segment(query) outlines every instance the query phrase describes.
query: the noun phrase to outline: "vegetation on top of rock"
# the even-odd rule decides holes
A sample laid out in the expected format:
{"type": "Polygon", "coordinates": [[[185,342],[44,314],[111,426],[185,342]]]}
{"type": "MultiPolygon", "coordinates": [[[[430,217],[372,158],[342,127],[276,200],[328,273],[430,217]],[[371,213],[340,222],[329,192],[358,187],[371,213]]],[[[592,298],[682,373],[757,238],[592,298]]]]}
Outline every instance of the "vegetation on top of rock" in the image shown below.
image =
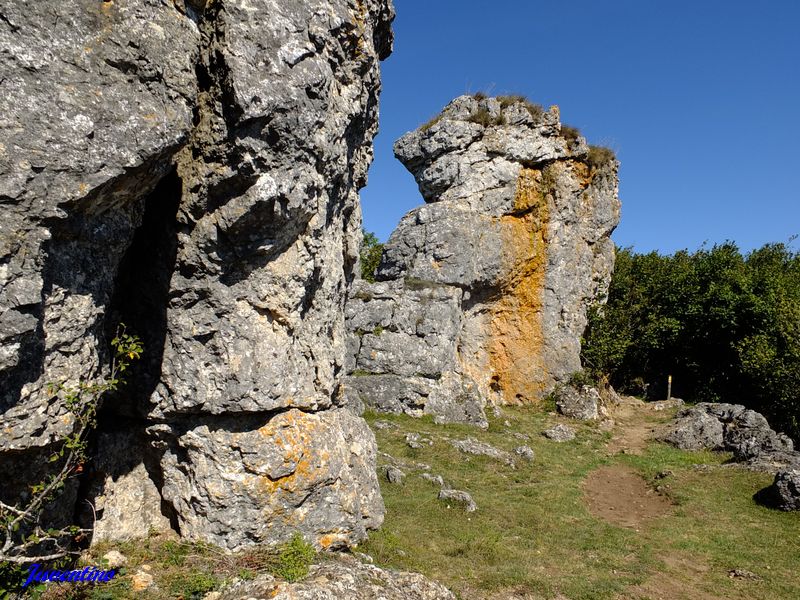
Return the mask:
{"type": "Polygon", "coordinates": [[[619,250],[606,306],[593,307],[583,342],[582,356],[585,366],[597,373],[607,373],[614,388],[625,391],[646,387],[651,398],[665,398],[668,374],[673,376],[673,394],[690,401],[738,403],[764,414],[774,427],[798,439],[800,431],[800,254],[781,244],[769,244],[744,256],[732,242],[693,252],[681,251],[667,257],[657,253],[637,254],[630,249],[619,250]]]}
{"type": "Polygon", "coordinates": [[[577,142],[577,139],[582,135],[579,129],[570,125],[562,124],[561,127],[561,134],[568,142],[571,145],[577,142]]]}
{"type": "Polygon", "coordinates": [[[492,115],[488,109],[484,107],[480,107],[467,117],[466,121],[479,124],[484,127],[504,125],[505,123],[505,119],[501,111],[494,115],[492,115]]]}
{"type": "Polygon", "coordinates": [[[613,161],[616,157],[614,152],[609,148],[596,145],[590,145],[587,160],[590,167],[597,169],[613,161]]]}
{"type": "Polygon", "coordinates": [[[526,109],[536,122],[544,115],[544,110],[542,106],[531,101],[525,95],[501,95],[496,98],[500,102],[501,108],[507,108],[515,104],[522,104],[526,109]]]}

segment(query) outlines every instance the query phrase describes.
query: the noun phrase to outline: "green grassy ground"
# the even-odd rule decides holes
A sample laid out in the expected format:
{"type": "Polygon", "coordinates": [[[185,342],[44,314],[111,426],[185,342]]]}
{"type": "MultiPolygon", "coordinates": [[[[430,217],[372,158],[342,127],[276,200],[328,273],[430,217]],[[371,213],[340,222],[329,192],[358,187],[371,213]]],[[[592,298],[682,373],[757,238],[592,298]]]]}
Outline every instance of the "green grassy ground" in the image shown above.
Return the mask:
{"type": "Polygon", "coordinates": [[[606,446],[610,436],[593,426],[573,424],[578,431],[577,440],[558,444],[539,435],[557,419],[544,412],[528,409],[509,409],[484,432],[468,427],[434,425],[429,419],[367,414],[369,423],[386,418],[398,428],[375,430],[380,450],[402,461],[425,463],[454,488],[470,492],[480,509],[471,514],[436,499],[438,488],[412,471],[402,484],[390,484],[380,477],[387,513],[383,528],[359,549],[373,556],[379,565],[421,572],[445,583],[465,599],[514,592],[545,598],[564,596],[570,599],[645,598],[667,577],[674,589],[662,597],[713,598],[800,598],[800,516],[762,508],[751,499],[753,494],[770,483],[772,477],[721,465],[729,456],[705,452],[685,452],[651,442],[640,455],[623,454],[609,455],[606,446]],[[638,471],[655,486],[654,475],[667,469],[675,473],[658,483],[669,486],[668,494],[676,505],[664,515],[633,529],[612,525],[588,512],[582,484],[588,472],[602,465],[625,465],[638,471]],[[519,459],[516,471],[489,458],[461,455],[442,438],[472,436],[508,451],[525,442],[537,455],[531,463],[519,459]],[[420,432],[434,440],[433,446],[414,450],[405,445],[405,432],[420,432]],[[761,580],[731,579],[727,573],[734,568],[754,572],[761,580]],[[530,442],[514,438],[513,432],[530,434],[530,442]],[[708,469],[694,468],[700,464],[715,465],[708,469]]]}

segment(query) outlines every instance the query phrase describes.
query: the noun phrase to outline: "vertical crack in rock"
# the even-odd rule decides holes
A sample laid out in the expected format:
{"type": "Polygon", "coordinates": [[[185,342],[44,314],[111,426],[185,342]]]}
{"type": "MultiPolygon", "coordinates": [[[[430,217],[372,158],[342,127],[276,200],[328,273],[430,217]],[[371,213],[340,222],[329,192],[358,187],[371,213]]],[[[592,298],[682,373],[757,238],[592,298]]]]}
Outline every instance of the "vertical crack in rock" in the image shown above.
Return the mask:
{"type": "Polygon", "coordinates": [[[386,245],[375,285],[359,282],[351,292],[346,312],[350,334],[360,339],[349,343],[347,396],[353,402],[393,412],[430,413],[438,420],[487,424],[483,411],[486,403],[526,403],[539,401],[555,384],[580,369],[580,338],[585,327],[587,306],[605,294],[613,264],[613,246],[609,237],[619,219],[616,159],[595,164],[584,138],[571,139],[562,133],[558,107],[545,111],[517,97],[481,98],[462,96],[450,103],[438,117],[395,143],[395,155],[411,171],[427,204],[406,213],[386,245]]]}

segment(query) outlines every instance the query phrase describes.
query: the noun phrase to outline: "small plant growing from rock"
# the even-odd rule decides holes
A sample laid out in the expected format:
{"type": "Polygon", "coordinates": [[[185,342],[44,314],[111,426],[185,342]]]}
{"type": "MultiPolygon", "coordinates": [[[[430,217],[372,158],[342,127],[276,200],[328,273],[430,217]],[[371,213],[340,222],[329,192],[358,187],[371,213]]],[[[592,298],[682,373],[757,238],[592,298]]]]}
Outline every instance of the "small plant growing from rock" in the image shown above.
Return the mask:
{"type": "Polygon", "coordinates": [[[74,432],[63,439],[58,448],[48,457],[51,463],[60,463],[59,470],[43,481],[31,486],[30,494],[25,504],[14,506],[0,502],[0,561],[18,565],[25,565],[61,559],[77,552],[71,549],[73,542],[81,540],[92,531],[73,526],[58,529],[47,528],[40,522],[46,507],[64,490],[66,482],[82,472],[87,459],[86,452],[88,436],[95,427],[97,411],[104,394],[117,390],[125,380],[125,375],[132,362],[139,359],[143,351],[143,345],[137,336],[128,334],[124,324],[120,324],[112,341],[113,356],[109,376],[99,382],[87,383],[82,381],[76,386],[69,386],[64,383],[52,383],[48,386],[51,394],[60,398],[75,421],[74,432]]]}

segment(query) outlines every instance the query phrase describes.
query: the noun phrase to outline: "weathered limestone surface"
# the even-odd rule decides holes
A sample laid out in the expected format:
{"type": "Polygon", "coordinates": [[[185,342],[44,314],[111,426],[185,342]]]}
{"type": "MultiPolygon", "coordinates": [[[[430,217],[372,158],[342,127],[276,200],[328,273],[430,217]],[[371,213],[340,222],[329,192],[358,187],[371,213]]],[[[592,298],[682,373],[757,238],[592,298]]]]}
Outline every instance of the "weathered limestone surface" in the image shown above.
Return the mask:
{"type": "MultiPolygon", "coordinates": [[[[619,221],[617,190],[617,161],[561,128],[557,107],[544,112],[519,99],[461,97],[451,102],[437,119],[396,141],[395,154],[415,177],[426,204],[407,213],[389,239],[376,275],[379,283],[355,287],[348,303],[348,327],[351,332],[349,371],[360,376],[347,378],[362,402],[382,409],[443,414],[428,401],[445,375],[473,391],[473,405],[534,402],[580,368],[580,338],[585,328],[587,307],[606,294],[615,255],[609,236],[619,221]],[[408,327],[408,314],[424,320],[429,311],[445,314],[447,326],[433,330],[408,327]],[[420,374],[429,379],[424,393],[420,374]],[[380,323],[380,336],[372,329],[380,323]],[[419,299],[427,292],[426,305],[419,299]]],[[[443,420],[473,420],[448,414],[443,420]]]]}
{"type": "MultiPolygon", "coordinates": [[[[319,546],[341,546],[359,541],[383,516],[374,467],[374,439],[362,420],[343,410],[340,381],[345,359],[344,300],[356,267],[361,220],[357,191],[365,184],[377,122],[379,62],[391,52],[391,0],[114,0],[66,0],[56,3],[0,3],[0,327],[0,473],[45,458],[75,425],[62,400],[47,391],[49,382],[97,381],[109,372],[108,340],[121,320],[144,340],[145,354],[124,391],[106,401],[100,421],[145,439],[126,454],[130,469],[122,478],[108,474],[113,457],[99,456],[89,468],[98,486],[89,486],[104,502],[100,522],[109,537],[129,530],[108,517],[133,510],[114,503],[140,493],[142,513],[162,508],[184,534],[235,548],[253,542],[279,542],[298,529],[319,546]]],[[[29,483],[18,478],[0,491],[4,500],[14,502],[29,483]]]]}
{"type": "Polygon", "coordinates": [[[419,574],[387,570],[349,558],[342,557],[338,560],[312,566],[308,577],[297,583],[288,583],[280,581],[270,575],[262,575],[251,581],[242,581],[222,591],[220,600],[418,600],[455,600],[456,596],[442,585],[419,574]]]}

